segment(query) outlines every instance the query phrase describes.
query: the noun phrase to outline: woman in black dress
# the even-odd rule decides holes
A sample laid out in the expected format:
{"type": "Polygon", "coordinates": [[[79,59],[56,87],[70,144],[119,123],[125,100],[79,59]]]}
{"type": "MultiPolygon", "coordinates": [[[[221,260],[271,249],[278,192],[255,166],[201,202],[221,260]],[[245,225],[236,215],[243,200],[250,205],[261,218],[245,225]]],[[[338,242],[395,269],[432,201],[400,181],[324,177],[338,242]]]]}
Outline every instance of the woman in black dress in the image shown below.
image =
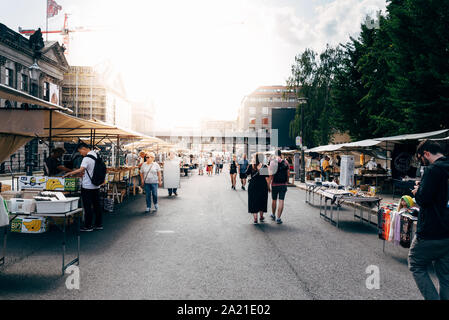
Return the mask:
{"type": "Polygon", "coordinates": [[[235,190],[236,190],[235,186],[236,184],[236,178],[238,166],[236,154],[235,156],[234,154],[231,162],[230,165],[230,174],[232,187],[231,188],[235,190]]]}
{"type": "Polygon", "coordinates": [[[258,220],[257,214],[259,213],[260,217],[260,222],[264,221],[263,213],[268,211],[267,210],[268,193],[271,192],[269,182],[269,178],[268,167],[262,163],[264,163],[264,155],[260,153],[256,153],[251,164],[248,168],[246,173],[250,179],[248,189],[248,212],[253,214],[254,219],[254,223],[257,224],[258,220]]]}

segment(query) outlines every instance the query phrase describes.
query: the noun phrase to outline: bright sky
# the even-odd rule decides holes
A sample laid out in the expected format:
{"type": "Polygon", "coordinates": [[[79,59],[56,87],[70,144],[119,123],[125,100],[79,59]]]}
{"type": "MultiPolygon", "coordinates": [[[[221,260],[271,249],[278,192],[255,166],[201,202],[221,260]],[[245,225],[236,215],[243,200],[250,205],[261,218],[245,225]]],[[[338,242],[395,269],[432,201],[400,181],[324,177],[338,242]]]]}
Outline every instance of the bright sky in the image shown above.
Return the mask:
{"type": "MultiPolygon", "coordinates": [[[[350,35],[357,35],[360,25],[366,14],[374,15],[377,9],[385,11],[385,0],[184,0],[55,0],[63,9],[59,15],[49,20],[49,29],[60,29],[63,24],[63,13],[70,13],[69,27],[97,28],[98,32],[85,32],[71,33],[69,64],[75,65],[95,65],[105,60],[110,60],[123,75],[129,98],[137,100],[151,99],[156,105],[157,129],[166,129],[178,126],[195,126],[203,118],[235,120],[242,98],[261,85],[284,84],[289,75],[294,56],[308,47],[320,51],[329,43],[334,45],[348,40],[350,35]]],[[[46,0],[0,0],[0,22],[15,30],[20,26],[24,28],[45,28],[45,12],[46,0]]],[[[58,36],[50,36],[49,40],[63,40],[58,36]]]]}

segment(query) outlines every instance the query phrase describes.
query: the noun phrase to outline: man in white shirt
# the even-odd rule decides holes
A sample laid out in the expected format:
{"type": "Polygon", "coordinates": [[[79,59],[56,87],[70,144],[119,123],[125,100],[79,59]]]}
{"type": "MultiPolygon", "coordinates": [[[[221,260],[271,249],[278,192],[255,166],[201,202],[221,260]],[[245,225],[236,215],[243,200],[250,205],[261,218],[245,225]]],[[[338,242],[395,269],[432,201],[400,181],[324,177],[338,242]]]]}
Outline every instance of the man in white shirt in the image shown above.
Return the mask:
{"type": "Polygon", "coordinates": [[[373,156],[368,163],[367,163],[365,167],[369,170],[375,170],[377,167],[377,162],[376,164],[375,159],[373,156]]]}
{"type": "Polygon", "coordinates": [[[99,191],[100,187],[93,184],[91,178],[94,173],[95,161],[92,157],[96,159],[98,156],[96,152],[92,150],[87,144],[83,143],[78,145],[78,152],[84,157],[82,162],[80,168],[74,171],[67,173],[64,177],[80,174],[83,174],[82,183],[81,194],[84,210],[84,226],[80,231],[89,232],[94,230],[103,230],[102,219],[102,209],[100,203],[100,195],[99,191]],[[93,217],[95,213],[95,224],[93,224],[93,217]]]}
{"type": "Polygon", "coordinates": [[[128,153],[125,160],[126,165],[130,167],[135,167],[139,164],[138,163],[139,158],[135,151],[131,151],[133,152],[128,153]]]}

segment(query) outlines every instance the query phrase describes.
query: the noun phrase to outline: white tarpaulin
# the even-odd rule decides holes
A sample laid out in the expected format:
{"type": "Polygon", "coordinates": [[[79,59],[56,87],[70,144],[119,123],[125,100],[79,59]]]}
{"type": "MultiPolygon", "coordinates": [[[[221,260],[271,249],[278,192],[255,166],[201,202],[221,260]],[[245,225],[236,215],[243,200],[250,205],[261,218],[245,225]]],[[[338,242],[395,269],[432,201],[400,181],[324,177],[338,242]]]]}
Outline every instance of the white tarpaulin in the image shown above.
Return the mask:
{"type": "Polygon", "coordinates": [[[21,147],[31,140],[31,138],[30,137],[12,134],[8,134],[0,133],[0,163],[8,159],[10,155],[11,155],[15,152],[21,147]]]}
{"type": "Polygon", "coordinates": [[[413,140],[417,140],[429,138],[442,138],[447,137],[448,133],[449,133],[449,129],[445,129],[441,130],[424,133],[410,134],[408,134],[395,136],[380,138],[376,138],[373,140],[386,141],[400,141],[413,140]]]}
{"type": "Polygon", "coordinates": [[[180,186],[180,158],[176,158],[172,160],[168,159],[164,161],[164,165],[163,174],[164,182],[163,186],[165,189],[172,188],[179,188],[180,186]]]}

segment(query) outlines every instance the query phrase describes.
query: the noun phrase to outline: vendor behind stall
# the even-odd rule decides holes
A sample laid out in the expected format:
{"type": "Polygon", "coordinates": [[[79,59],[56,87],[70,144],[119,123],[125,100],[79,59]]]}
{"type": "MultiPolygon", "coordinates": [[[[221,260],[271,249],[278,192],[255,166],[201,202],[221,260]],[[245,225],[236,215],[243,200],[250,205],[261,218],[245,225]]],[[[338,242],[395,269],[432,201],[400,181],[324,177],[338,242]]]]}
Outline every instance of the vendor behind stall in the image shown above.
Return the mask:
{"type": "Polygon", "coordinates": [[[56,176],[62,176],[68,172],[72,172],[72,169],[67,168],[63,165],[62,158],[65,152],[65,149],[61,148],[54,148],[50,156],[45,160],[44,167],[44,174],[47,176],[55,177],[56,176]]]}
{"type": "Polygon", "coordinates": [[[371,170],[376,170],[377,168],[377,162],[376,164],[375,159],[373,156],[370,160],[365,166],[368,170],[373,171],[371,170]]]}

